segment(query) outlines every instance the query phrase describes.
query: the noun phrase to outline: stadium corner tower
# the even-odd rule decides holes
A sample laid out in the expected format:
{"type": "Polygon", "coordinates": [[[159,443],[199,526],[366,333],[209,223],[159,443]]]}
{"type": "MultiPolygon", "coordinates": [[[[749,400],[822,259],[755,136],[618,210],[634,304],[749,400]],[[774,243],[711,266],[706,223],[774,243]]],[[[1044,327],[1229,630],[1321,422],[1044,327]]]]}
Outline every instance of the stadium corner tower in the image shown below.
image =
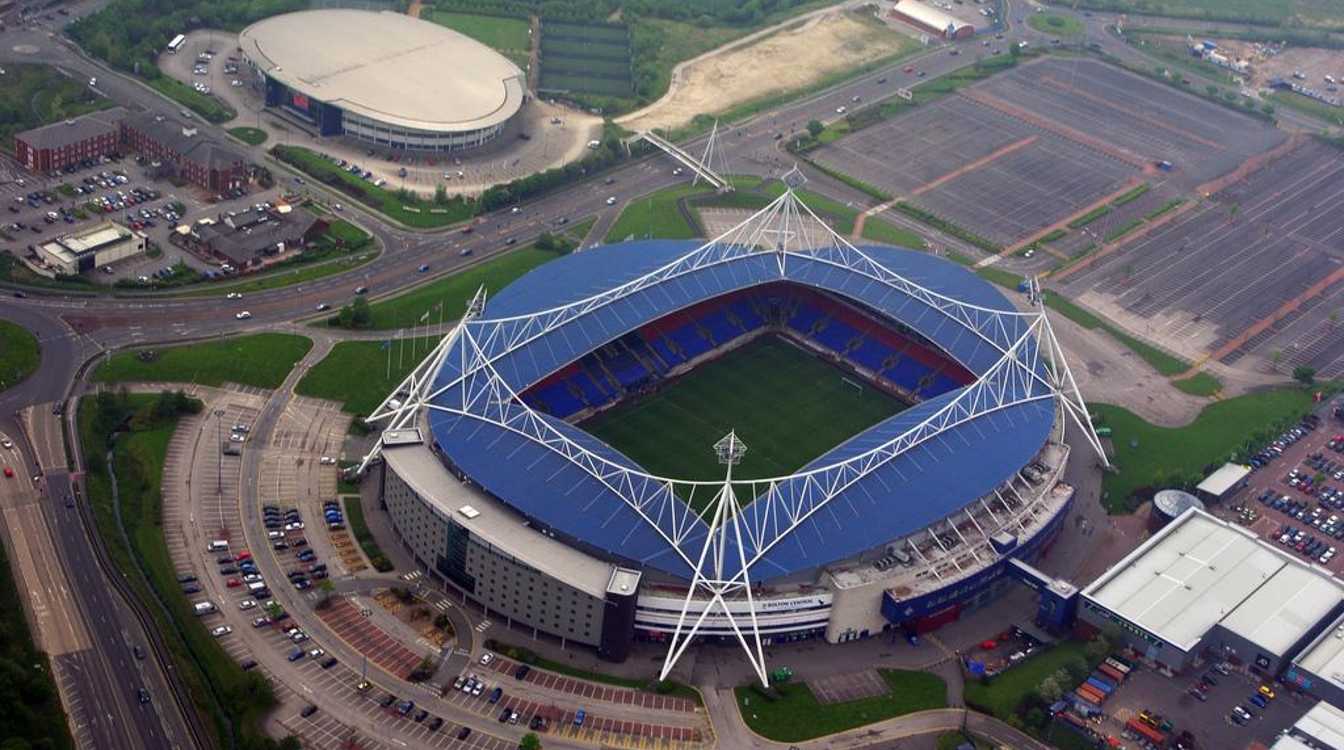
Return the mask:
{"type": "MultiPolygon", "coordinates": [[[[1009,561],[1037,558],[1057,536],[1074,493],[1061,479],[1070,452],[1063,435],[1069,424],[1100,448],[1041,305],[1021,312],[996,288],[964,268],[929,254],[882,246],[854,247],[827,228],[790,191],[715,241],[627,241],[558,257],[485,300],[482,292],[459,323],[370,419],[386,425],[380,443],[362,466],[380,466],[383,502],[405,546],[431,574],[484,606],[492,618],[593,647],[607,659],[623,660],[636,640],[669,642],[669,667],[686,644],[703,639],[732,639],[758,655],[761,645],[818,637],[835,644],[899,629],[911,634],[934,629],[991,600],[1004,584],[1009,561]],[[713,481],[657,476],[583,428],[586,419],[676,386],[685,375],[768,336],[825,362],[841,377],[900,398],[903,410],[842,441],[787,476],[730,476],[732,455],[723,456],[725,477],[713,481]]],[[[731,437],[717,447],[731,455],[731,437]]]]}
{"type": "Polygon", "coordinates": [[[527,97],[525,74],[511,61],[481,43],[448,28],[399,13],[330,9],[302,11],[266,18],[245,28],[239,35],[239,47],[264,89],[265,105],[311,125],[320,136],[345,136],[387,148],[455,152],[476,148],[496,138],[520,110],[527,97]]]}

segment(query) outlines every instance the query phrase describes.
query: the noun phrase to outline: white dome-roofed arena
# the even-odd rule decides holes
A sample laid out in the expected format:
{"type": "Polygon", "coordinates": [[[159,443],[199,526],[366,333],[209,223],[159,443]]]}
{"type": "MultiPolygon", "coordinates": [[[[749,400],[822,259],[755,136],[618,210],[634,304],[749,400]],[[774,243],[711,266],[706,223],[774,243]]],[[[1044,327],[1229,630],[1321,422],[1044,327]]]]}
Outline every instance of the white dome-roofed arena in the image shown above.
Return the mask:
{"type": "Polygon", "coordinates": [[[479,146],[495,138],[526,101],[526,76],[514,63],[483,44],[450,29],[398,13],[335,9],[295,12],[264,19],[245,28],[238,37],[242,53],[264,83],[266,106],[283,109],[315,125],[322,136],[344,135],[393,148],[457,152],[479,146]]]}
{"type": "MultiPolygon", "coordinates": [[[[382,495],[391,519],[407,546],[430,571],[510,620],[623,659],[633,639],[671,642],[665,669],[670,669],[690,641],[702,637],[739,640],[764,681],[761,643],[819,636],[836,643],[899,628],[921,633],[991,599],[1005,582],[1009,562],[1036,559],[1059,532],[1074,495],[1060,480],[1069,454],[1063,431],[1071,423],[1101,450],[1042,305],[1019,310],[1000,291],[963,267],[929,254],[881,246],[856,247],[828,229],[789,190],[751,218],[709,243],[659,240],[608,245],[556,259],[486,299],[479,294],[463,320],[371,416],[387,426],[374,453],[382,457],[382,495]],[[885,390],[905,401],[901,408],[783,475],[730,472],[746,449],[735,431],[700,435],[693,415],[728,396],[773,411],[794,409],[806,395],[796,390],[776,403],[732,390],[752,387],[753,371],[682,385],[771,341],[830,373],[805,380],[807,389],[833,382],[885,390]],[[680,389],[683,405],[633,435],[610,431],[625,449],[588,431],[596,417],[634,418],[623,409],[680,389]],[[624,452],[651,445],[654,454],[718,452],[723,474],[693,476],[652,472],[624,452]],[[698,442],[683,449],[677,438],[693,429],[698,442]]],[[[807,442],[800,415],[751,438],[807,442]]],[[[834,421],[860,404],[853,395],[827,401],[820,421],[834,421]]]]}

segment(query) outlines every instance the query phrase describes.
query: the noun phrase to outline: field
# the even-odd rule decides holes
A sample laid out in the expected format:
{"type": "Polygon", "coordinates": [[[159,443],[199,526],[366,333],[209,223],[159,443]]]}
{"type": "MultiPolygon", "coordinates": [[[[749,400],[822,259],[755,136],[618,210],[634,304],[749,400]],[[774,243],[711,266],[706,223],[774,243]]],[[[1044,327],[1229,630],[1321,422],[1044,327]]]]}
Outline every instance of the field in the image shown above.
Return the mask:
{"type": "Polygon", "coordinates": [[[390,339],[386,342],[374,341],[344,341],[336,344],[328,355],[304,375],[295,388],[295,394],[332,400],[343,404],[344,411],[363,416],[370,414],[382,401],[439,341],[438,337],[422,337],[414,339],[390,339]]]}
{"type": "Polygon", "coordinates": [[[40,361],[40,346],[36,338],[26,329],[10,321],[0,320],[0,392],[15,385],[27,377],[37,368],[40,361]]]}
{"type": "Polygon", "coordinates": [[[413,194],[403,194],[377,187],[370,182],[345,171],[323,155],[305,148],[292,146],[276,146],[270,150],[276,158],[296,168],[305,174],[332,187],[392,219],[410,227],[423,228],[443,227],[463,221],[475,215],[475,204],[458,197],[451,198],[442,205],[413,194]]]}
{"type": "Polygon", "coordinates": [[[1104,477],[1103,503],[1111,512],[1128,512],[1135,504],[1130,498],[1146,489],[1192,484],[1202,478],[1207,466],[1231,460],[1257,436],[1272,433],[1276,426],[1298,419],[1311,408],[1313,390],[1292,387],[1259,392],[1219,401],[1205,408],[1191,424],[1180,428],[1167,428],[1151,425],[1127,410],[1107,404],[1090,404],[1096,424],[1112,427],[1114,452],[1112,459],[1119,471],[1104,477]]]}
{"type": "Polygon", "coordinates": [[[79,80],[62,75],[53,68],[43,65],[20,64],[6,67],[0,92],[0,150],[11,154],[13,149],[13,135],[18,132],[112,106],[112,102],[95,94],[79,80]]]}
{"type": "Polygon", "coordinates": [[[859,68],[879,60],[889,60],[918,48],[916,42],[887,28],[868,16],[858,13],[834,13],[818,17],[723,53],[707,57],[684,68],[668,95],[649,107],[620,119],[620,124],[632,130],[671,129],[687,126],[697,115],[727,112],[760,97],[767,91],[772,98],[792,92],[800,92],[836,74],[859,68]]]}
{"type": "Polygon", "coordinates": [[[541,28],[541,89],[628,98],[634,94],[630,29],[620,25],[567,23],[556,21],[543,21],[541,28]]]}
{"type": "Polygon", "coordinates": [[[153,350],[156,356],[142,360],[140,355],[144,350],[123,351],[115,354],[98,365],[93,374],[93,381],[108,383],[133,382],[162,382],[193,383],[215,386],[228,382],[268,389],[278,388],[295,365],[312,346],[312,341],[300,336],[276,333],[260,333],[221,340],[153,350]]]}
{"type": "Polygon", "coordinates": [[[768,701],[751,687],[737,687],[736,692],[738,708],[744,721],[754,732],[777,742],[801,742],[918,711],[942,708],[947,705],[947,690],[945,682],[935,674],[881,668],[879,672],[891,689],[886,695],[840,703],[820,704],[805,683],[787,683],[776,687],[783,697],[774,701],[768,701]]]}
{"type": "Polygon", "coordinates": [[[859,432],[905,409],[904,403],[846,376],[842,371],[776,337],[763,337],[700,367],[674,381],[655,394],[625,402],[583,423],[582,427],[655,474],[694,480],[722,479],[723,470],[711,446],[733,429],[749,448],[735,475],[746,479],[789,474],[859,432]]]}
{"type": "Polygon", "coordinates": [[[455,30],[501,52],[521,52],[525,54],[531,49],[531,38],[528,21],[524,18],[460,13],[434,10],[429,13],[426,20],[455,30]]]}

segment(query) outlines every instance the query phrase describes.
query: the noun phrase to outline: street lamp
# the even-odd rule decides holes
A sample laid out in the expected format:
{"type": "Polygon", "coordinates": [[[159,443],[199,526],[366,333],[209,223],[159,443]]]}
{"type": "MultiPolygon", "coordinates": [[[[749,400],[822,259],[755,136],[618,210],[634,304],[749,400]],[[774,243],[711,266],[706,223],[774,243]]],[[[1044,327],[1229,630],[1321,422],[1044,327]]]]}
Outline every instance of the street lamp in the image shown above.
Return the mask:
{"type": "Polygon", "coordinates": [[[226,412],[222,409],[217,409],[214,413],[217,419],[217,439],[219,443],[217,447],[217,495],[222,497],[222,458],[224,447],[222,440],[222,418],[226,412]]]}

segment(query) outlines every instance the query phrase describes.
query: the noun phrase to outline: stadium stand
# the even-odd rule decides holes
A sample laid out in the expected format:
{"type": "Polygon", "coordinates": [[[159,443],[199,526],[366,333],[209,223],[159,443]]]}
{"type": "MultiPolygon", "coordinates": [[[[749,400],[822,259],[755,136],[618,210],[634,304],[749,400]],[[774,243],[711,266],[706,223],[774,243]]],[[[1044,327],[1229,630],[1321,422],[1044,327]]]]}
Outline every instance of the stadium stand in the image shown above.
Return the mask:
{"type": "Polygon", "coordinates": [[[538,382],[522,394],[528,404],[561,419],[579,418],[621,400],[624,396],[651,388],[697,358],[726,352],[745,337],[765,329],[790,338],[846,364],[885,390],[896,392],[913,402],[932,398],[974,381],[970,372],[912,331],[897,328],[882,318],[820,291],[789,283],[775,283],[742,290],[696,304],[660,318],[601,347],[538,382]]]}

